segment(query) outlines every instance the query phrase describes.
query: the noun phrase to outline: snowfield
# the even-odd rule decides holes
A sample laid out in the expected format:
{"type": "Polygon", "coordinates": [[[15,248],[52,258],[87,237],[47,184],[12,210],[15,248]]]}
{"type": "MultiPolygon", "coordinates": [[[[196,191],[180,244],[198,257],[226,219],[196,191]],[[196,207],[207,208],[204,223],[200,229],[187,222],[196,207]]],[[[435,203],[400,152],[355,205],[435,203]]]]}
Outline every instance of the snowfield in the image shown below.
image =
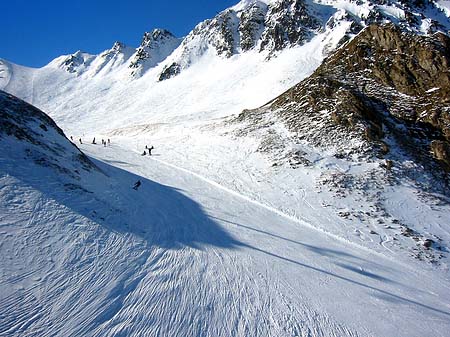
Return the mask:
{"type": "Polygon", "coordinates": [[[5,336],[170,336],[174,335],[195,336],[263,336],[425,336],[446,336],[450,328],[449,279],[428,265],[419,268],[368,249],[339,240],[260,203],[165,162],[163,154],[156,152],[151,158],[117,144],[106,147],[88,144],[80,146],[88,155],[97,159],[96,164],[108,176],[106,185],[100,179],[83,186],[92,192],[69,192],[52,179],[22,174],[22,169],[9,171],[2,165],[0,197],[2,201],[0,226],[2,259],[0,280],[2,287],[0,302],[1,316],[0,335],[5,336]],[[137,178],[143,182],[137,192],[131,188],[137,178]]]}

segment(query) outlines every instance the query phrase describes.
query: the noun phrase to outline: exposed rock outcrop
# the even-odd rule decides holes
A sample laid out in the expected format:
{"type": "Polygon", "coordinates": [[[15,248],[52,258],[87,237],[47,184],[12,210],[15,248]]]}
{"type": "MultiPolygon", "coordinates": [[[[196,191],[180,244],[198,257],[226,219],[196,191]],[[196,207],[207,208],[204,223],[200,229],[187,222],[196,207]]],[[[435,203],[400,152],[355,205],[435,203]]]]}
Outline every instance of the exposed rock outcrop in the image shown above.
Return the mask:
{"type": "Polygon", "coordinates": [[[371,25],[355,38],[326,59],[314,74],[266,105],[256,110],[246,110],[237,119],[241,121],[250,120],[253,125],[248,127],[256,129],[265,123],[272,123],[274,116],[283,123],[300,140],[305,140],[311,145],[323,148],[335,148],[337,154],[385,157],[390,151],[390,146],[398,146],[418,163],[431,169],[436,168],[435,159],[447,170],[450,166],[450,38],[441,32],[430,36],[420,36],[402,31],[398,26],[389,25],[371,25]]]}
{"type": "Polygon", "coordinates": [[[153,67],[170,55],[179,45],[181,41],[168,31],[163,29],[155,29],[150,32],[145,33],[142,39],[141,45],[137,48],[135,53],[131,58],[129,66],[132,70],[132,75],[136,77],[140,76],[149,68],[153,67]]]}

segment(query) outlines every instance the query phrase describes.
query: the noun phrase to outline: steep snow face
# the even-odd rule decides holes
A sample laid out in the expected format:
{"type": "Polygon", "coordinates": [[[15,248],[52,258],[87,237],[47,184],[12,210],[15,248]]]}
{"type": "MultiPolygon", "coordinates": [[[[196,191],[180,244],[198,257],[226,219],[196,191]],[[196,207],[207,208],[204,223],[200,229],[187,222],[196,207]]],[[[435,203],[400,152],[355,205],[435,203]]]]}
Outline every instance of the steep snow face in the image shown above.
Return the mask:
{"type": "Polygon", "coordinates": [[[161,29],[155,29],[151,32],[146,32],[143,37],[141,44],[133,55],[128,66],[132,69],[132,75],[135,77],[140,77],[147,70],[155,66],[162,61],[174,51],[178,47],[181,42],[181,39],[177,38],[167,30],[161,29]]]}
{"type": "Polygon", "coordinates": [[[317,34],[322,25],[314,16],[303,1],[289,1],[285,0],[275,2],[245,1],[220,13],[212,19],[201,23],[186,37],[178,50],[165,62],[165,66],[159,78],[161,81],[177,75],[184,69],[194,63],[204,55],[211,52],[226,59],[254,48],[264,52],[265,56],[270,56],[284,48],[302,45],[313,36],[317,34]]]}
{"type": "Polygon", "coordinates": [[[124,64],[127,63],[131,56],[134,52],[134,48],[129,47],[120,42],[116,42],[110,50],[105,51],[95,58],[95,59],[92,63],[90,68],[87,72],[87,76],[92,77],[96,75],[104,76],[115,70],[124,64]]]}
{"type": "Polygon", "coordinates": [[[80,51],[78,51],[73,54],[62,56],[50,62],[47,66],[62,69],[70,73],[81,74],[86,71],[89,67],[91,63],[97,56],[80,51]]]}

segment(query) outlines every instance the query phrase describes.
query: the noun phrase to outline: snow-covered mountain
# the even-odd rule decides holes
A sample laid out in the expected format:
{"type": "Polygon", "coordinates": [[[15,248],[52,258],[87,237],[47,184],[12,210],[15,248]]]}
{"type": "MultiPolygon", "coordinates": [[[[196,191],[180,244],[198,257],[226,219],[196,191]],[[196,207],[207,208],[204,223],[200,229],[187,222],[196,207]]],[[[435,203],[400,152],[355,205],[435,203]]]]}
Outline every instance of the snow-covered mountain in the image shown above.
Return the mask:
{"type": "Polygon", "coordinates": [[[155,29],[151,32],[146,32],[143,37],[142,42],[134,54],[130,62],[129,67],[133,69],[132,75],[137,76],[141,76],[147,70],[155,66],[159,63],[167,58],[176,48],[180,44],[181,40],[177,38],[167,30],[155,29]]]}
{"type": "MultiPolygon", "coordinates": [[[[372,23],[380,23],[393,22],[407,30],[427,34],[440,30],[446,31],[450,29],[447,16],[439,11],[439,5],[432,2],[408,1],[307,1],[300,0],[256,1],[242,0],[239,4],[220,13],[212,19],[200,23],[183,41],[182,45],[173,56],[168,59],[159,79],[164,80],[179,74],[181,70],[188,67],[211,49],[218,55],[228,58],[255,49],[269,58],[274,56],[284,49],[303,45],[312,38],[322,33],[328,28],[334,29],[338,26],[344,25],[340,32],[341,43],[359,32],[363,28],[372,23]]],[[[332,44],[329,46],[331,50],[336,46],[332,44]]],[[[328,53],[328,49],[324,49],[323,53],[328,53]]]]}
{"type": "MultiPolygon", "coordinates": [[[[391,201],[390,190],[409,185],[425,204],[441,203],[435,196],[442,195],[441,202],[448,203],[449,190],[448,179],[450,145],[448,134],[450,103],[449,99],[450,79],[448,70],[450,38],[440,32],[427,38],[404,32],[392,25],[371,25],[330,57],[309,77],[267,104],[257,109],[244,111],[232,121],[238,126],[237,135],[251,136],[261,140],[259,150],[271,157],[274,166],[289,166],[294,169],[305,168],[318,169],[321,165],[318,156],[327,156],[327,160],[337,161],[346,170],[322,168],[321,176],[317,181],[320,190],[325,189],[334,193],[333,201],[345,199],[353,205],[340,215],[346,219],[370,223],[376,215],[366,207],[370,204],[382,218],[379,223],[391,230],[391,234],[412,237],[409,245],[418,258],[430,257],[435,262],[443,247],[437,247],[437,253],[428,249],[441,239],[426,237],[428,231],[412,219],[405,222],[400,220],[397,211],[389,210],[387,203],[391,201]],[[364,200],[363,205],[358,205],[355,199],[364,200]]],[[[381,229],[372,228],[373,232],[379,233],[381,229]]]]}
{"type": "Polygon", "coordinates": [[[0,234],[9,239],[0,249],[9,258],[1,266],[0,282],[8,285],[0,296],[0,335],[168,336],[172,335],[309,336],[446,336],[448,329],[448,261],[450,245],[449,140],[449,13],[446,1],[366,0],[244,0],[199,24],[182,40],[159,28],[145,34],[138,49],[118,43],[98,56],[80,52],[57,58],[41,69],[31,69],[0,59],[0,88],[46,111],[90,158],[82,154],[49,119],[36,109],[7,94],[0,94],[2,126],[13,121],[24,136],[16,137],[5,127],[0,142],[7,150],[0,159],[2,174],[0,234]],[[89,144],[93,137],[113,140],[110,147],[89,144]],[[155,147],[154,156],[142,155],[146,145],[155,147]],[[23,216],[17,212],[17,199],[27,208],[23,216]],[[130,186],[139,179],[143,182],[137,194],[130,186]],[[21,119],[22,110],[36,117],[21,119]]]}

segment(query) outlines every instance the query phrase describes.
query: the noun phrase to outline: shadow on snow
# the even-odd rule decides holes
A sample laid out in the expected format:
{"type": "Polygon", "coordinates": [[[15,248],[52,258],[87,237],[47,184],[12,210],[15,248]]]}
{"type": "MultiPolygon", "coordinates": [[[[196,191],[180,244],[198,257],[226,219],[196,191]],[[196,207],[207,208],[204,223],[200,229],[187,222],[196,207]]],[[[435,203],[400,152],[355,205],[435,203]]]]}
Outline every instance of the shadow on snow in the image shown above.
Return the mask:
{"type": "Polygon", "coordinates": [[[67,176],[39,166],[31,165],[17,169],[12,167],[6,168],[6,173],[19,179],[24,183],[38,190],[47,198],[51,199],[99,225],[106,230],[127,235],[136,236],[143,239],[148,246],[157,246],[165,248],[181,248],[185,246],[196,248],[206,245],[229,248],[240,244],[217,223],[212,221],[199,204],[185,195],[175,188],[158,183],[95,159],[90,158],[100,169],[105,175],[95,172],[83,173],[83,178],[79,181],[72,179],[67,176]],[[138,190],[133,190],[133,185],[138,179],[142,182],[138,190]]]}

